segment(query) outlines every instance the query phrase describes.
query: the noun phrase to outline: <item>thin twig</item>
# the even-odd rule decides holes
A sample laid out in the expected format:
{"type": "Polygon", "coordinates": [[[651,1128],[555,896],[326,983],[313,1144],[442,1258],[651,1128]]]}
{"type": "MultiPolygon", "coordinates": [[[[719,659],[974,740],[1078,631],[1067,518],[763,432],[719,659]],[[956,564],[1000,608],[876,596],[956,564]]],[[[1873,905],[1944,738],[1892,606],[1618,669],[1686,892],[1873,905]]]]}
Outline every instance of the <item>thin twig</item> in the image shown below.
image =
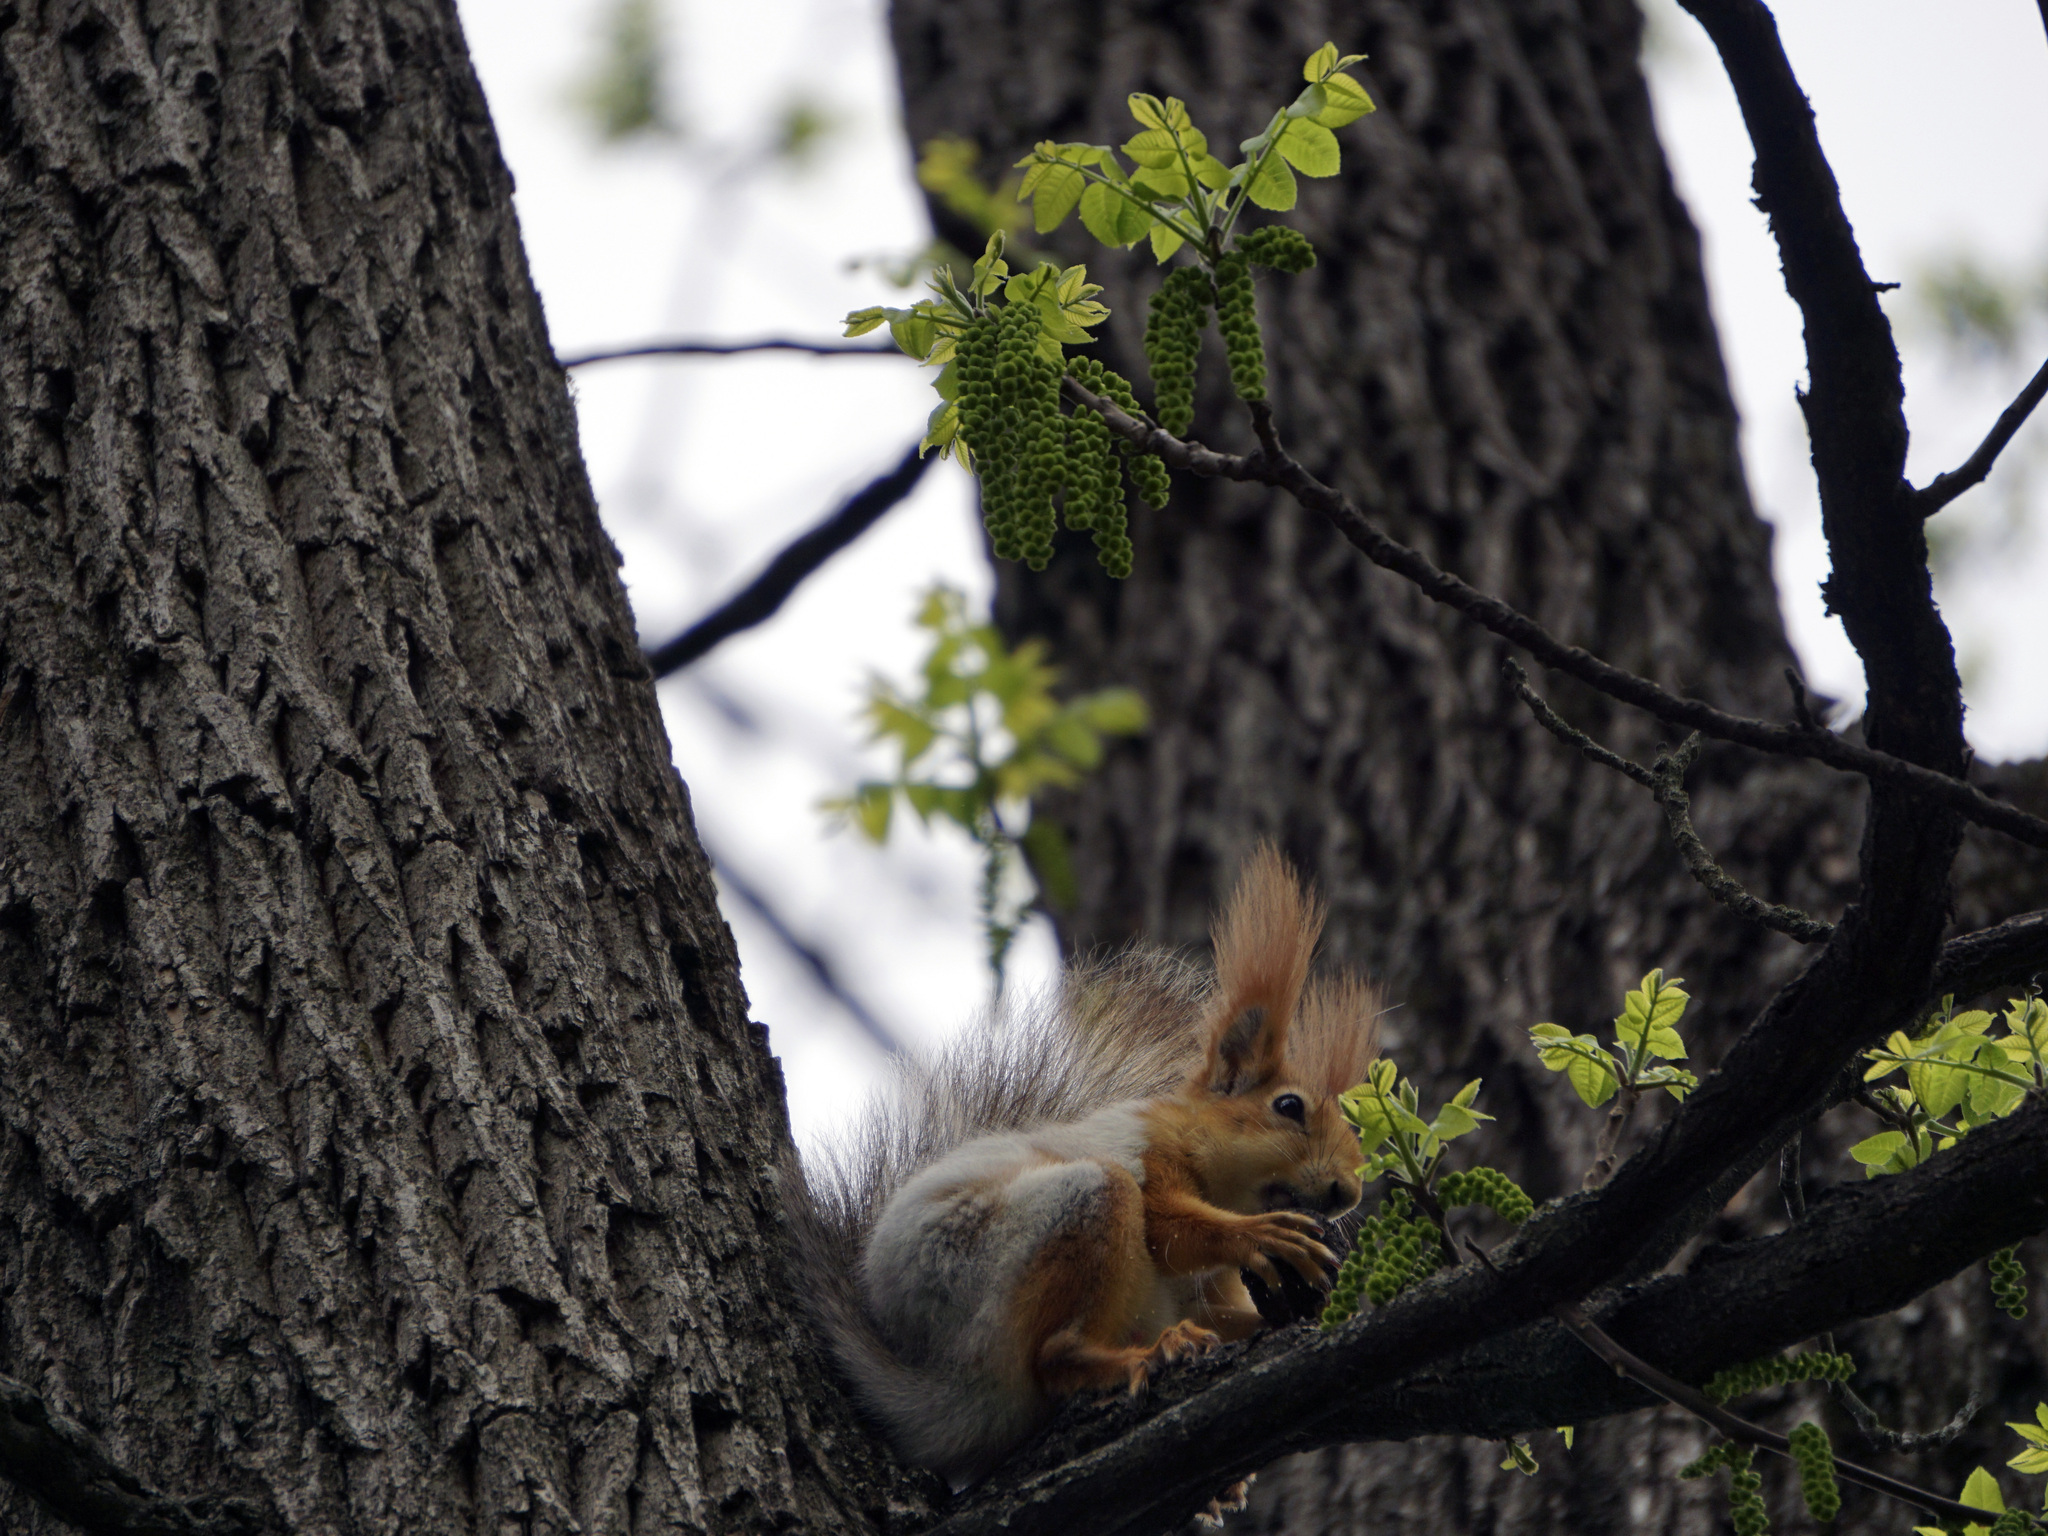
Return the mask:
{"type": "Polygon", "coordinates": [[[1796,669],[1788,665],[1783,674],[1790,690],[1795,718],[1803,729],[1811,731],[1821,728],[1812,713],[1806,688],[1796,669]]]}
{"type": "Polygon", "coordinates": [[[608,361],[661,356],[729,356],[762,352],[785,352],[816,356],[908,356],[893,345],[858,345],[830,342],[812,342],[790,339],[766,339],[761,341],[728,343],[679,341],[647,343],[581,354],[561,360],[560,367],[571,369],[608,361]]]}
{"type": "MultiPolygon", "coordinates": [[[[1997,457],[2048,392],[2048,361],[2042,366],[2001,415],[1979,447],[1955,470],[1940,474],[1926,486],[1912,493],[1922,516],[1931,516],[1986,478],[1997,457]]],[[[2044,11],[2048,11],[2048,0],[2042,0],[2044,11]]]]}
{"type": "Polygon", "coordinates": [[[1693,877],[1721,904],[1743,917],[1803,943],[1825,942],[1833,934],[1833,925],[1789,906],[1765,902],[1752,895],[1717,865],[1697,834],[1690,818],[1690,797],[1682,787],[1685,773],[1699,752],[1702,738],[1696,730],[1674,753],[1659,757],[1654,770],[1658,780],[1656,799],[1665,812],[1670,834],[1693,877]]]}
{"type": "Polygon", "coordinates": [[[1372,562],[1410,581],[1430,598],[1458,611],[1534,655],[1541,663],[1575,677],[1597,690],[1669,722],[1760,751],[1809,759],[1920,795],[2032,846],[2048,848],[2048,822],[1989,796],[1960,779],[1857,744],[1825,730],[1781,725],[1729,714],[1703,702],[1674,695],[1654,683],[1554,637],[1533,619],[1439,568],[1419,552],[1385,535],[1342,493],[1324,484],[1287,455],[1225,455],[1132,418],[1111,402],[1067,378],[1064,386],[1070,398],[1098,412],[1117,435],[1181,470],[1205,476],[1270,485],[1287,491],[1304,507],[1319,514],[1372,562]]]}
{"type": "MultiPolygon", "coordinates": [[[[1826,941],[1834,926],[1796,909],[1759,900],[1723,871],[1702,843],[1691,821],[1689,796],[1682,786],[1684,774],[1699,752],[1700,736],[1696,730],[1676,752],[1660,756],[1654,769],[1648,769],[1605,748],[1563,720],[1529,684],[1524,670],[1510,658],[1502,663],[1506,681],[1546,729],[1596,763],[1623,774],[1649,789],[1665,812],[1670,836],[1695,879],[1719,902],[1746,919],[1805,943],[1826,941]]],[[[1587,1188],[1595,1187],[1595,1173],[1601,1166],[1598,1160],[1587,1176],[1587,1188]]],[[[1631,1106],[1616,1106],[1623,1119],[1631,1106]]],[[[1601,1179],[1612,1169],[1611,1158],[1601,1179]]]]}
{"type": "MultiPolygon", "coordinates": [[[[1554,1315],[1579,1340],[1626,1379],[1704,1420],[1731,1440],[1765,1449],[1794,1460],[1787,1438],[1739,1417],[1696,1390],[1641,1360],[1592,1323],[1577,1305],[1566,1303],[1553,1309],[1554,1315]]],[[[1984,1512],[1940,1496],[1868,1468],[1837,1458],[1834,1465],[1837,1477],[1912,1504],[1948,1521],[1984,1523],[1984,1512]]]]}
{"type": "Polygon", "coordinates": [[[1631,1083],[1618,1083],[1615,1097],[1597,1142],[1595,1156],[1582,1180],[1582,1188],[1588,1190],[1597,1189],[1610,1178],[1619,1162],[1618,1153],[1622,1135],[1635,1106],[1642,1096],[1641,1090],[1631,1083]]]}
{"type": "Polygon", "coordinates": [[[833,999],[871,1041],[893,1057],[904,1054],[904,1043],[851,992],[826,956],[796,933],[764,893],[733,871],[732,866],[720,859],[708,849],[722,890],[730,893],[757,916],[785,948],[804,965],[822,991],[833,999]]]}
{"type": "Polygon", "coordinates": [[[645,659],[655,678],[665,678],[695,662],[721,642],[770,618],[800,583],[912,493],[931,461],[913,444],[899,464],[858,491],[826,519],[787,545],[749,585],[680,635],[648,651],[645,659]]]}

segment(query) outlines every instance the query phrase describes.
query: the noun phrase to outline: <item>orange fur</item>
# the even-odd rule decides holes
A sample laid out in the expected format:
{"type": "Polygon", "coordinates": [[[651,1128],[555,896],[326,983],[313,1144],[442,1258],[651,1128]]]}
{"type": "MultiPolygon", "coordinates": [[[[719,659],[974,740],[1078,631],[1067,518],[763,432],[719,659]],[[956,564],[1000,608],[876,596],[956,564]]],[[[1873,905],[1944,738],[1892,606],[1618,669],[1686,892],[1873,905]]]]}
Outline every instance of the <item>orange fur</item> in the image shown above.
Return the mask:
{"type": "Polygon", "coordinates": [[[1319,1240],[1323,1222],[1358,1202],[1358,1148],[1336,1096],[1364,1078],[1376,1049],[1378,992],[1352,976],[1308,983],[1325,912],[1276,851],[1264,845],[1253,853],[1215,930],[1214,986],[1180,963],[1141,955],[1075,969],[1063,986],[1057,1027],[1042,1048],[1032,1035],[995,1036],[978,1055],[923,1079],[932,1115],[873,1138],[874,1173],[840,1196],[861,1243],[867,1323],[844,1306],[824,1312],[843,1361],[905,1454],[960,1481],[986,1472],[1064,1396],[1091,1388],[1142,1391],[1156,1369],[1262,1326],[1239,1271],[1279,1284],[1281,1264],[1325,1288],[1336,1259],[1319,1240]],[[994,1323],[961,1277],[994,1274],[982,1253],[1026,1254],[994,1323]],[[960,1342],[993,1328],[991,1340],[959,1355],[960,1342]]]}

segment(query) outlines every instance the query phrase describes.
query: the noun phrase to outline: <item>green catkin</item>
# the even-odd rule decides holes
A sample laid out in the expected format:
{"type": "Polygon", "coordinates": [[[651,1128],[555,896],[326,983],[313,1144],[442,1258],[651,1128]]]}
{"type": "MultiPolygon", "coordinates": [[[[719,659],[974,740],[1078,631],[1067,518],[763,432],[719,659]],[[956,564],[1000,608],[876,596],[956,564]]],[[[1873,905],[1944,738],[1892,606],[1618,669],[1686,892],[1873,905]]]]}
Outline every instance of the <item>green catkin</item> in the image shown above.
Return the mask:
{"type": "Polygon", "coordinates": [[[1220,258],[1216,264],[1215,285],[1218,320],[1228,355],[1233,391],[1245,402],[1264,401],[1266,376],[1263,348],[1256,316],[1249,257],[1237,250],[1220,258]]]}
{"type": "Polygon", "coordinates": [[[1478,1205],[1490,1208],[1505,1221],[1518,1226],[1533,1213],[1533,1200],[1503,1173],[1490,1167],[1479,1167],[1470,1170],[1448,1173],[1438,1183],[1436,1192],[1440,1203],[1447,1208],[1478,1205]]]}
{"type": "Polygon", "coordinates": [[[1695,1461],[1680,1469],[1678,1477],[1688,1480],[1704,1477],[1723,1467],[1731,1471],[1730,1500],[1732,1523],[1737,1536],[1768,1536],[1768,1518],[1762,1495],[1762,1478],[1752,1468],[1753,1452],[1750,1447],[1724,1442],[1711,1448],[1695,1461]]]}
{"type": "Polygon", "coordinates": [[[1235,246],[1252,262],[1294,276],[1316,264],[1316,255],[1312,244],[1298,231],[1287,226],[1275,225],[1251,231],[1239,237],[1235,246]]]}
{"type": "Polygon", "coordinates": [[[1789,1446],[1799,1471],[1802,1493],[1809,1512],[1817,1522],[1831,1522],[1839,1512],[1841,1500],[1836,1480],[1831,1445],[1825,1431],[1817,1424],[1807,1421],[1795,1426],[1788,1436],[1789,1446]]]}
{"type": "MultiPolygon", "coordinates": [[[[1076,442],[1076,474],[1085,477],[1092,468],[1095,490],[1090,500],[1089,523],[1103,570],[1120,580],[1130,574],[1132,559],[1122,478],[1115,449],[1116,443],[1106,424],[1092,410],[1075,414],[1073,421],[1086,424],[1076,442]]],[[[1128,381],[1092,357],[1071,357],[1066,370],[1082,386],[1107,399],[1132,416],[1140,415],[1128,381]]],[[[1149,456],[1133,461],[1134,473],[1137,462],[1158,463],[1149,456]]],[[[1068,493],[1071,499],[1075,491],[1070,481],[1068,493]]]]}
{"type": "Polygon", "coordinates": [[[1411,1199],[1406,1191],[1396,1188],[1385,1197],[1378,1212],[1361,1222],[1351,1250],[1334,1281],[1331,1298],[1320,1319],[1326,1332],[1355,1316],[1361,1296],[1377,1307],[1388,1304],[1403,1291],[1435,1271],[1442,1263],[1439,1231],[1433,1222],[1420,1212],[1411,1215],[1411,1199]]]}
{"type": "Polygon", "coordinates": [[[1811,1352],[1791,1357],[1767,1357],[1728,1369],[1716,1374],[1701,1390],[1715,1403],[1724,1403],[1738,1397],[1795,1381],[1845,1381],[1856,1371],[1852,1358],[1845,1354],[1811,1352]]]}
{"type": "Polygon", "coordinates": [[[1150,302],[1144,346],[1157,406],[1156,419],[1166,431],[1183,437],[1192,425],[1195,366],[1202,331],[1215,293],[1205,272],[1190,265],[1169,272],[1150,302]]]}
{"type": "Polygon", "coordinates": [[[1992,1253],[1988,1261],[1994,1303],[2016,1320],[2026,1315],[2026,1271],[2015,1246],[1992,1253]]]}
{"type": "MultiPolygon", "coordinates": [[[[1085,387],[1109,400],[1127,415],[1141,421],[1148,419],[1137,403],[1128,380],[1090,357],[1069,359],[1068,371],[1085,387]]],[[[1154,455],[1137,451],[1127,442],[1122,442],[1121,451],[1128,456],[1131,477],[1146,504],[1156,509],[1166,506],[1170,493],[1170,478],[1166,465],[1154,455]]],[[[1129,571],[1127,554],[1124,570],[1129,571]]]]}
{"type": "Polygon", "coordinates": [[[2040,1523],[2026,1511],[2019,1509],[2010,1509],[1998,1515],[1991,1525],[1989,1536],[2034,1536],[2041,1528],[2040,1523]]]}

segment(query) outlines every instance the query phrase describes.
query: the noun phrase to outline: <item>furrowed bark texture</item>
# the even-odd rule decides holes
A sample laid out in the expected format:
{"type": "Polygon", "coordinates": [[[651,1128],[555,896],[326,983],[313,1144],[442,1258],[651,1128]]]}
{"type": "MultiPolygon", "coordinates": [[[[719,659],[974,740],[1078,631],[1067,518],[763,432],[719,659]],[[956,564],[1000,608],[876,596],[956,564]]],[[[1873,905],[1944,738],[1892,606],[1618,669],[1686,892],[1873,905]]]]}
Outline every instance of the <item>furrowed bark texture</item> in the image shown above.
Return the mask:
{"type": "MultiPolygon", "coordinates": [[[[1321,258],[1307,275],[1258,279],[1273,402],[1285,443],[1314,473],[1369,503],[1390,533],[1606,659],[1730,710],[1781,719],[1791,714],[1766,527],[1750,507],[1693,231],[1662,160],[1637,59],[1641,16],[1626,0],[1269,5],[1232,0],[1171,12],[1129,3],[1002,6],[991,0],[894,0],[893,19],[911,141],[960,132],[1005,166],[1040,138],[1118,143],[1135,131],[1123,101],[1131,89],[1182,96],[1214,144],[1243,140],[1298,89],[1300,60],[1327,39],[1371,57],[1357,70],[1382,110],[1341,133],[1345,174],[1302,186],[1294,215],[1321,258]]],[[[1576,1187],[1601,1122],[1528,1052],[1525,1029],[1545,1019],[1603,1032],[1625,989],[1654,964],[1691,981],[1687,1034],[1708,1066],[1802,962],[1791,941],[1751,929],[1711,903],[1685,872],[1646,793],[1547,737],[1498,680],[1499,644],[1365,563],[1308,514],[1259,488],[1179,477],[1164,513],[1133,506],[1136,573],[1112,584],[1077,543],[1043,575],[1002,567],[997,612],[1012,633],[1045,636],[1074,685],[1136,684],[1152,704],[1155,728],[1058,807],[1077,846],[1083,898],[1063,927],[1075,949],[1142,936],[1195,945],[1242,856],[1258,838],[1275,838],[1331,900],[1326,955],[1380,972],[1402,1006],[1386,1020],[1389,1051],[1425,1085],[1486,1078],[1482,1103],[1500,1116],[1474,1154],[1507,1165],[1539,1199],[1576,1187]]],[[[1497,1447],[1448,1441],[1317,1451],[1262,1478],[1245,1529],[1473,1531],[1538,1521],[1577,1531],[1717,1529],[1721,1495],[1666,1475],[1704,1443],[1688,1420],[1656,1413],[1596,1427],[1532,1481],[1498,1469],[1497,1447]]],[[[1710,746],[1691,778],[1695,822],[1708,847],[1754,894],[1835,919],[1853,883],[1863,787],[1841,775],[1710,746]]],[[[1847,1335],[1892,1422],[1932,1428],[1980,1386],[2020,1413],[2039,1395],[2043,1331],[1993,1314],[1981,1273],[1964,1276],[1895,1320],[1847,1335]]],[[[1149,253],[1114,256],[1073,227],[1041,243],[1110,286],[1109,360],[1147,392],[1139,337],[1156,276],[1149,253]]],[[[1956,906],[1966,928],[2042,905],[2048,888],[2038,856],[1973,833],[1956,906]]],[[[1649,720],[1540,673],[1533,680],[1574,723],[1646,764],[1668,734],[1649,720]]],[[[1212,337],[1193,435],[1234,452],[1255,446],[1212,337]]],[[[1878,1127],[1842,1110],[1807,1134],[1808,1170],[1855,1178],[1839,1149],[1878,1127]]],[[[1995,1446],[1988,1426],[1944,1457],[1885,1465],[1951,1491],[1995,1446]]],[[[1779,1216],[1771,1179],[1746,1188],[1710,1236],[1735,1237],[1779,1216]]],[[[1980,776],[2039,808],[2040,769],[2030,765],[1980,776]]],[[[1904,1517],[1851,1491],[1843,1520],[1890,1530],[1904,1517]]]]}
{"type": "MultiPolygon", "coordinates": [[[[506,174],[452,12],[442,0],[0,0],[0,1123],[0,1369],[101,1439],[128,1474],[169,1494],[234,1496],[297,1531],[757,1531],[862,1527],[864,1440],[806,1398],[809,1364],[779,1269],[774,1165],[788,1143],[778,1074],[748,1008],[577,448],[573,415],[522,260],[506,174]]],[[[11,1484],[0,1484],[0,1530],[68,1530],[11,1484]]]]}

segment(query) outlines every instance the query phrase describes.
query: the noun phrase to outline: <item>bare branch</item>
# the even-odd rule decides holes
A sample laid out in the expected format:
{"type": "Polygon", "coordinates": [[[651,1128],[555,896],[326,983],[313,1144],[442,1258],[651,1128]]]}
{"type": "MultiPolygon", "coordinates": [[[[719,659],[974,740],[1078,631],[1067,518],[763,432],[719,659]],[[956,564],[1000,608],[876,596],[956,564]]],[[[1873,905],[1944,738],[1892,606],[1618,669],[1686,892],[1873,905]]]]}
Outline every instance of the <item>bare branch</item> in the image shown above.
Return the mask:
{"type": "Polygon", "coordinates": [[[774,614],[799,584],[876,523],[887,512],[911,494],[931,461],[914,444],[895,468],[869,483],[829,516],[780,551],[761,574],[727,602],[676,637],[646,652],[646,661],[655,678],[665,678],[685,668],[731,636],[759,624],[774,614]]]}
{"type": "MultiPolygon", "coordinates": [[[[1690,873],[1717,901],[1744,918],[1805,943],[1825,941],[1833,932],[1833,925],[1790,907],[1762,902],[1724,872],[1705,847],[1691,823],[1689,796],[1683,788],[1683,776],[1699,751],[1700,735],[1695,731],[1675,753],[1661,755],[1653,771],[1603,747],[1565,721],[1528,685],[1525,672],[1511,659],[1504,662],[1503,671],[1511,687],[1546,729],[1596,763],[1621,773],[1649,789],[1666,814],[1668,830],[1690,873]]],[[[1613,1170],[1615,1144],[1604,1131],[1601,1154],[1587,1174],[1585,1187],[1594,1187],[1613,1170]]],[[[1620,1129],[1614,1117],[1625,1120],[1633,1100],[1618,1104],[1610,1119],[1610,1130],[1617,1139],[1620,1129]]]]}
{"type": "Polygon", "coordinates": [[[1930,995],[1933,999],[1951,993],[1964,1000],[1997,988],[2023,986],[2048,968],[2048,909],[2017,916],[1997,925],[1952,939],[1941,950],[1930,995]]]}
{"type": "Polygon", "coordinates": [[[731,343],[678,341],[648,343],[581,354],[560,361],[561,368],[572,369],[608,361],[661,356],[729,356],[765,352],[784,352],[815,356],[906,357],[895,345],[859,345],[830,342],[812,342],[790,339],[766,339],[760,341],[731,343]]]}
{"type": "Polygon", "coordinates": [[[1973,453],[1956,469],[1939,475],[1925,487],[1915,491],[1914,497],[1923,517],[1932,515],[1986,478],[1997,457],[2048,392],[2048,360],[2043,365],[1998,419],[1991,431],[1973,453]]]}
{"type": "Polygon", "coordinates": [[[1321,515],[1372,562],[1410,581],[1434,600],[1460,612],[1534,655],[1539,661],[1627,704],[1705,735],[1773,754],[1807,758],[1929,799],[2031,846],[2048,848],[2048,822],[1988,796],[1958,778],[1852,742],[1823,729],[1781,725],[1725,713],[1701,701],[1683,698],[1553,636],[1534,620],[1435,566],[1427,557],[1380,531],[1345,495],[1320,481],[1288,456],[1222,454],[1134,418],[1069,378],[1064,385],[1070,397],[1096,411],[1123,438],[1176,468],[1204,476],[1271,485],[1289,492],[1301,505],[1321,515]]]}
{"type": "Polygon", "coordinates": [[[250,1502],[209,1496],[185,1500],[163,1497],[119,1465],[98,1438],[82,1425],[49,1407],[37,1393],[13,1378],[0,1376],[0,1472],[30,1493],[60,1519],[97,1536],[256,1536],[282,1528],[250,1502]]]}
{"type": "MultiPolygon", "coordinates": [[[[1699,1390],[1676,1380],[1629,1352],[1591,1322],[1577,1306],[1568,1304],[1555,1308],[1555,1315],[1575,1337],[1619,1374],[1702,1419],[1731,1440],[1772,1451],[1783,1458],[1794,1459],[1788,1438],[1749,1422],[1709,1399],[1699,1390]]],[[[1964,1522],[1980,1518],[1982,1512],[1838,1457],[1833,1465],[1838,1478],[1891,1496],[1949,1520],[1964,1522]]]]}
{"type": "Polygon", "coordinates": [[[707,841],[705,850],[712,862],[722,892],[730,893],[758,917],[790,954],[801,962],[819,988],[832,998],[871,1041],[890,1056],[901,1056],[905,1050],[904,1042],[848,988],[829,959],[794,930],[766,894],[743,877],[713,851],[707,841]]]}

